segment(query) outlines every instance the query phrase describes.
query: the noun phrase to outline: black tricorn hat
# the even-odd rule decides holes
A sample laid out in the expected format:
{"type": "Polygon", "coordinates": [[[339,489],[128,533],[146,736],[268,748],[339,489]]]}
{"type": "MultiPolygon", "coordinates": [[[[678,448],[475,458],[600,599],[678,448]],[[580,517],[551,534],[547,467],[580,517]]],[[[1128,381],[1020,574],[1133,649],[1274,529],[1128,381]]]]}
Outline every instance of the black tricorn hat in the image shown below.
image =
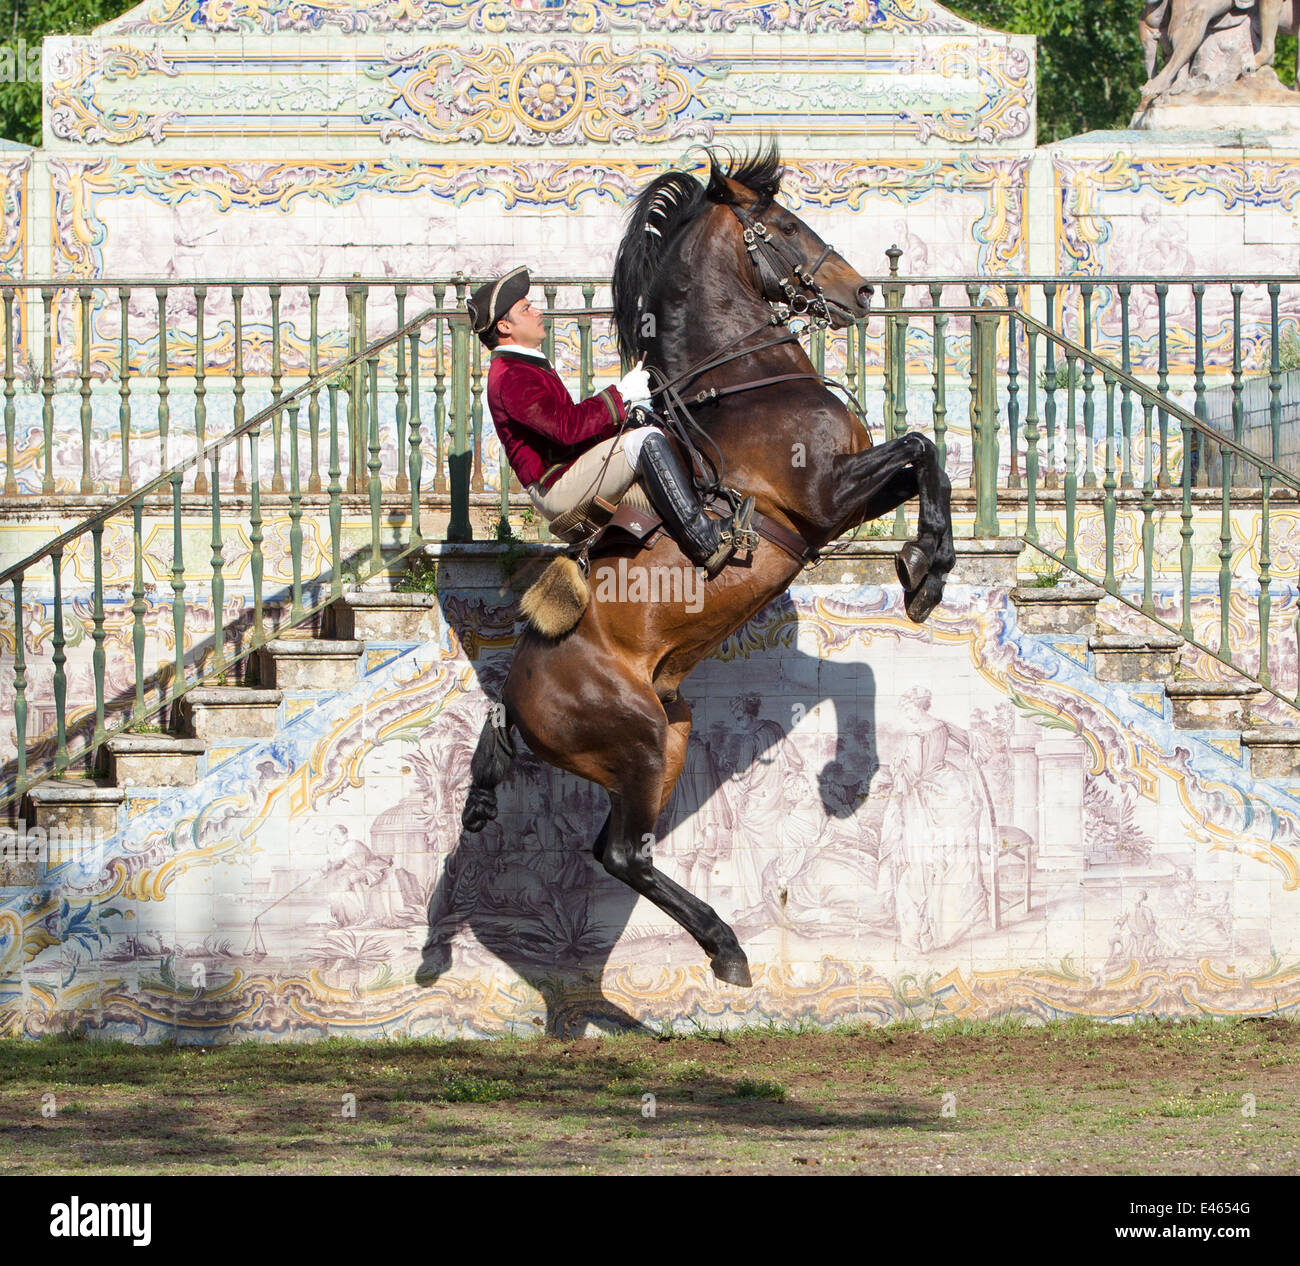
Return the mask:
{"type": "Polygon", "coordinates": [[[472,293],[466,301],[474,332],[481,335],[493,327],[497,321],[506,316],[512,307],[527,295],[530,287],[530,276],[526,267],[519,267],[499,278],[484,284],[472,293]]]}

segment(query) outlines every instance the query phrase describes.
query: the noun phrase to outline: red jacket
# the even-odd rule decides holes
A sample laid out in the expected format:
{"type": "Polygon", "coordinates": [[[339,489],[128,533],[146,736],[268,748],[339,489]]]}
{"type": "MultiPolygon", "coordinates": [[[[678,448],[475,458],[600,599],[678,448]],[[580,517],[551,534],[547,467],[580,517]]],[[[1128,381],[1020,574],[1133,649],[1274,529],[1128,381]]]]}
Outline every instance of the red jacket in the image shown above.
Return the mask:
{"type": "Polygon", "coordinates": [[[488,376],[487,398],[496,433],[513,470],[525,487],[539,480],[545,490],[586,450],[600,441],[615,436],[626,414],[625,402],[612,386],[577,404],[547,359],[503,348],[493,352],[488,376]]]}

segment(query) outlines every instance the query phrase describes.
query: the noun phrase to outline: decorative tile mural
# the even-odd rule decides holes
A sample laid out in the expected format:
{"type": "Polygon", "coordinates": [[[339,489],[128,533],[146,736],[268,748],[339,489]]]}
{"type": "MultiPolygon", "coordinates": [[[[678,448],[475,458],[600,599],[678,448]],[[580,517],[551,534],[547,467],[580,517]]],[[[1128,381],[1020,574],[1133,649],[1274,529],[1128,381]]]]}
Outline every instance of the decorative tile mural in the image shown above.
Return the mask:
{"type": "Polygon", "coordinates": [[[1300,801],[1252,777],[1215,734],[1176,732],[1137,687],[1099,685],[1058,640],[1021,634],[1004,590],[956,587],[927,627],[910,625],[895,590],[827,579],[783,597],[726,642],[687,682],[695,723],[686,768],[660,825],[657,862],[735,925],[756,970],[751,992],[719,985],[684,932],[601,870],[588,853],[603,815],[603,793],[522,756],[500,792],[501,816],[479,836],[460,836],[459,816],[472,748],[506,664],[514,613],[492,589],[455,589],[440,597],[444,622],[437,640],[398,652],[347,692],[319,699],[275,737],[224,755],[196,788],[133,793],[117,834],[50,870],[36,886],[0,893],[0,1014],[8,1031],[39,1034],[75,1021],[106,1035],[199,1042],[332,1034],[567,1032],[637,1023],[1022,1015],[1250,1014],[1292,1009],[1300,998],[1300,936],[1294,910],[1300,879],[1300,801]]]}

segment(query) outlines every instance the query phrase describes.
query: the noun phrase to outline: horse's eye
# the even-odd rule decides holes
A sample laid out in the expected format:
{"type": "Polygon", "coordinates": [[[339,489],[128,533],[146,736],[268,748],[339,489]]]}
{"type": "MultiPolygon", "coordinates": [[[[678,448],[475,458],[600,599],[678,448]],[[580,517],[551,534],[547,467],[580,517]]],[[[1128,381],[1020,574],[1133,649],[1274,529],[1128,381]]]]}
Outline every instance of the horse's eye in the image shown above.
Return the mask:
{"type": "Polygon", "coordinates": [[[780,230],[785,236],[790,237],[794,236],[797,231],[795,224],[792,222],[781,223],[780,230]]]}

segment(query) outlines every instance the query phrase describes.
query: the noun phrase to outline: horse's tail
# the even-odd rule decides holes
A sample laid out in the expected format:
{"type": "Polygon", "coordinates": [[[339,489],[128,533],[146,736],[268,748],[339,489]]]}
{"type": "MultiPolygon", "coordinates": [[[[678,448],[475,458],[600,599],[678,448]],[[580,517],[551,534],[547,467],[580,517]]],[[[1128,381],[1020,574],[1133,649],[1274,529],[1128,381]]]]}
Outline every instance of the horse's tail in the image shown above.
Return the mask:
{"type": "Polygon", "coordinates": [[[480,831],[491,820],[497,816],[496,786],[504,779],[516,756],[514,744],[511,736],[512,726],[502,707],[498,703],[484,726],[471,762],[472,781],[467,800],[462,812],[462,825],[465,830],[472,833],[480,831]]]}

